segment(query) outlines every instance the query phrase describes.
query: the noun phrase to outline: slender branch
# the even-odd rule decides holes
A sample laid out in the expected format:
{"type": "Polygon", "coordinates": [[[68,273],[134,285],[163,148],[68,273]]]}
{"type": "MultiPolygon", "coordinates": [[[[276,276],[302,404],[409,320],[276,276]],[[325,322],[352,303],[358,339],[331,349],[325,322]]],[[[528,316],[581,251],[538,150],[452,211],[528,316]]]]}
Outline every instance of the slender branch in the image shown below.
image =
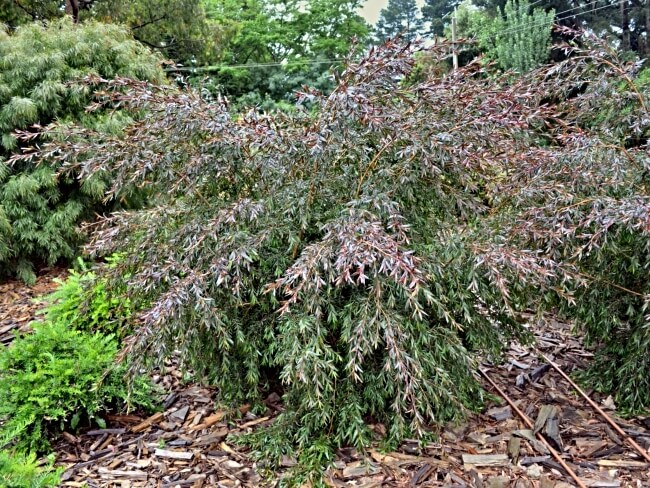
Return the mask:
{"type": "Polygon", "coordinates": [[[153,49],[163,49],[163,47],[154,44],[136,36],[134,36],[137,41],[150,47],[153,49]]]}
{"type": "Polygon", "coordinates": [[[395,141],[390,139],[383,145],[370,162],[362,174],[358,182],[356,194],[356,198],[360,196],[361,187],[365,179],[372,169],[376,166],[377,162],[380,157],[395,141]]]}
{"type": "Polygon", "coordinates": [[[30,16],[31,16],[32,20],[37,20],[38,17],[37,14],[29,10],[18,1],[20,0],[14,0],[14,4],[30,16]]]}
{"type": "Polygon", "coordinates": [[[130,27],[131,31],[136,30],[158,22],[162,20],[168,19],[167,18],[167,14],[165,14],[157,18],[151,19],[149,21],[133,26],[130,27]]]}
{"type": "MultiPolygon", "coordinates": [[[[585,484],[562,458],[559,454],[548,442],[541,433],[537,432],[537,437],[546,447],[553,456],[576,483],[579,488],[587,488],[585,484]]],[[[525,413],[521,411],[518,407],[489,376],[484,370],[479,369],[479,371],[487,380],[498,393],[511,407],[531,430],[534,426],[532,422],[525,413]]]]}
{"type": "Polygon", "coordinates": [[[562,376],[565,380],[569,382],[574,389],[618,432],[627,442],[649,462],[650,462],[650,454],[647,452],[619,427],[619,425],[596,404],[563,370],[554,362],[544,354],[538,351],[538,354],[562,376]]]}

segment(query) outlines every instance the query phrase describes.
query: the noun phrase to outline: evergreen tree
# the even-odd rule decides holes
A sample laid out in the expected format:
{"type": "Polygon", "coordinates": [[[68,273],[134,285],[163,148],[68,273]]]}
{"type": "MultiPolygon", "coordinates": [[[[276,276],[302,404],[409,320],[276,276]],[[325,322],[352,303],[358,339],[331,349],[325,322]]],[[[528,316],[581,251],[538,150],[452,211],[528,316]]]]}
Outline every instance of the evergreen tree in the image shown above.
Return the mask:
{"type": "Polygon", "coordinates": [[[430,33],[436,35],[442,35],[444,32],[444,25],[450,21],[448,17],[461,2],[458,0],[425,0],[425,4],[422,8],[422,13],[425,20],[430,22],[430,33]]]}
{"type": "Polygon", "coordinates": [[[548,60],[551,40],[551,30],[555,14],[553,10],[546,12],[540,8],[535,8],[531,13],[531,6],[528,0],[508,0],[503,8],[499,17],[493,18],[482,11],[475,12],[469,20],[468,30],[478,33],[479,45],[488,58],[495,59],[503,70],[512,69],[521,73],[531,70],[548,60]]]}
{"type": "Polygon", "coordinates": [[[389,0],[387,7],[381,10],[379,20],[375,27],[375,32],[376,40],[381,43],[389,38],[400,35],[407,40],[412,40],[420,33],[423,27],[423,20],[421,16],[415,0],[389,0]]]}
{"type": "Polygon", "coordinates": [[[85,217],[92,214],[103,197],[103,180],[98,178],[79,186],[74,177],[59,178],[47,163],[36,166],[26,161],[10,166],[5,161],[22,149],[13,133],[17,130],[29,130],[33,124],[45,125],[58,119],[62,122],[79,122],[96,129],[115,131],[129,119],[121,113],[86,113],[85,108],[91,100],[92,89],[80,82],[80,78],[90,75],[112,78],[118,75],[144,80],[161,81],[164,76],[158,65],[158,60],[147,48],[136,42],[124,28],[91,22],[75,25],[68,18],[53,22],[47,27],[34,23],[19,27],[12,35],[0,29],[0,273],[15,272],[26,281],[34,280],[34,264],[53,264],[62,258],[71,258],[81,237],[76,225],[85,217]]]}
{"type": "MultiPolygon", "coordinates": [[[[650,52],[650,44],[648,40],[650,33],[650,2],[645,0],[541,0],[534,2],[536,6],[546,11],[554,10],[558,15],[554,20],[557,24],[577,29],[586,29],[601,34],[607,34],[610,38],[618,41],[618,45],[623,49],[629,49],[638,53],[643,56],[647,56],[650,52]]],[[[474,0],[477,6],[485,7],[488,12],[495,15],[504,9],[507,0],[474,0]]]]}

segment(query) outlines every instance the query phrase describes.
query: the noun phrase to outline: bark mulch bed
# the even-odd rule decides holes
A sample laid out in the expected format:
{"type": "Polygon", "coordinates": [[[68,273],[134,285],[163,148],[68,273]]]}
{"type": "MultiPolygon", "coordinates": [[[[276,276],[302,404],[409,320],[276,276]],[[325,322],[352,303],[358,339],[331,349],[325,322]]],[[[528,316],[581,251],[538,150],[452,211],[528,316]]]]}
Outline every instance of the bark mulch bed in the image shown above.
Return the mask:
{"type": "Polygon", "coordinates": [[[46,269],[39,277],[35,285],[31,287],[26,286],[18,280],[0,281],[0,345],[7,345],[12,341],[15,332],[22,333],[30,330],[29,323],[37,318],[36,313],[42,306],[35,298],[51,293],[58,286],[54,279],[63,278],[67,273],[64,268],[46,269]]]}
{"type": "MultiPolygon", "coordinates": [[[[548,443],[560,452],[565,465],[575,474],[583,485],[591,488],[650,487],[650,464],[577,393],[570,384],[538,354],[543,353],[568,373],[584,365],[591,355],[564,324],[547,321],[530,325],[536,337],[536,346],[511,345],[504,363],[499,365],[481,364],[481,369],[535,425],[532,430],[482,375],[485,389],[496,396],[483,413],[472,415],[465,424],[442,428],[438,441],[421,447],[415,442],[405,442],[397,452],[383,453],[375,449],[361,454],[351,449],[340,449],[334,466],[326,472],[328,485],[335,487],[390,487],[565,488],[578,485],[534,433],[540,432],[548,443]]],[[[245,450],[232,441],[236,435],[269,425],[282,408],[279,397],[273,393],[267,400],[268,410],[263,416],[254,416],[244,405],[235,413],[215,409],[215,392],[208,388],[183,382],[181,373],[171,363],[168,371],[153,377],[168,393],[162,411],[148,417],[132,415],[107,415],[107,428],[87,431],[79,434],[65,433],[54,444],[58,463],[66,468],[61,486],[78,487],[250,487],[274,486],[295,460],[289,457],[283,460],[283,468],[274,479],[265,478],[245,450]]],[[[12,328],[25,331],[37,308],[32,302],[33,297],[52,290],[52,277],[61,276],[60,269],[43,276],[31,290],[14,282],[0,285],[0,342],[9,343],[12,328]]],[[[650,453],[650,418],[641,417],[624,420],[615,417],[615,406],[610,398],[587,392],[643,450],[650,453]]]]}

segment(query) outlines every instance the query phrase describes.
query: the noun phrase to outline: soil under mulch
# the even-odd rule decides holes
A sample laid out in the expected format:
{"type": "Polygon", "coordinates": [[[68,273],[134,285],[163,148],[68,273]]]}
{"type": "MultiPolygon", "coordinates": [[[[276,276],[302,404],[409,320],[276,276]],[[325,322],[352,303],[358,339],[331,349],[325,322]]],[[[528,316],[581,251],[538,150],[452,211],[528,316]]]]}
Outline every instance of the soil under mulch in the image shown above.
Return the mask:
{"type": "MultiPolygon", "coordinates": [[[[83,487],[257,487],[278,485],[278,479],[272,480],[263,477],[245,450],[233,442],[234,435],[271,424],[283,406],[276,394],[267,399],[268,411],[262,416],[255,416],[243,405],[236,414],[215,409],[215,392],[208,388],[182,382],[181,373],[171,365],[167,372],[153,378],[168,391],[163,411],[146,418],[134,415],[106,416],[107,428],[87,431],[76,435],[65,433],[54,444],[58,463],[66,468],[61,486],[83,487]]],[[[390,487],[565,488],[576,484],[508,404],[503,401],[490,403],[483,413],[472,415],[464,425],[443,428],[438,441],[421,448],[414,442],[405,442],[397,452],[382,453],[377,450],[359,453],[352,449],[340,449],[335,465],[326,474],[328,485],[336,487],[390,487]]],[[[559,374],[538,358],[533,348],[512,344],[504,365],[483,364],[482,368],[536,425],[585,485],[593,488],[650,487],[650,465],[587,404],[559,374]]],[[[25,330],[38,307],[31,301],[33,297],[53,290],[52,278],[62,275],[59,269],[42,276],[35,287],[29,288],[13,282],[0,285],[0,342],[9,343],[12,329],[25,330]]],[[[547,322],[531,326],[537,339],[537,348],[569,372],[585,364],[590,355],[564,324],[547,322]]],[[[650,451],[650,419],[641,417],[625,420],[615,419],[623,431],[645,449],[650,451]]],[[[615,416],[615,406],[611,400],[592,393],[591,398],[615,416]]],[[[279,477],[296,462],[287,457],[279,477]]],[[[482,377],[487,392],[495,393],[491,385],[482,377]]]]}

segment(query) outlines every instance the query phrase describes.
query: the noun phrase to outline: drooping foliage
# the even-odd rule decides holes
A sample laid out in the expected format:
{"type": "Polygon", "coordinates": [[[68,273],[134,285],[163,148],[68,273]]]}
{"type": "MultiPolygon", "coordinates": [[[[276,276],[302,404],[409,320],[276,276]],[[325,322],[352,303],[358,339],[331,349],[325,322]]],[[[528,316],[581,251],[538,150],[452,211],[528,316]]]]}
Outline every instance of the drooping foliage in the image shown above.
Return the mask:
{"type": "Polygon", "coordinates": [[[205,16],[202,0],[7,0],[0,7],[0,24],[5,24],[13,28],[33,22],[49,22],[68,16],[76,22],[96,21],[113,24],[120,24],[129,28],[133,36],[139,41],[160,52],[166,57],[185,63],[195,59],[203,60],[209,57],[210,51],[214,46],[213,38],[205,16]]]}
{"type": "MultiPolygon", "coordinates": [[[[115,111],[87,114],[84,109],[91,102],[93,88],[80,81],[83,77],[93,75],[111,78],[118,75],[158,82],[163,81],[163,74],[158,65],[158,60],[143,46],[133,40],[126,30],[120,27],[95,23],[76,25],[65,19],[46,26],[32,24],[21,27],[11,34],[0,30],[0,274],[16,273],[27,282],[33,280],[33,264],[52,264],[60,259],[72,258],[81,236],[77,228],[79,222],[100,208],[106,181],[103,175],[79,185],[73,177],[59,178],[52,167],[21,164],[10,167],[4,162],[14,153],[20,151],[20,144],[13,133],[18,130],[32,131],[31,125],[49,123],[55,120],[84,124],[109,132],[117,131],[131,120],[124,112],[115,111]]],[[[32,145],[38,140],[31,140],[23,144],[32,145]]]]}
{"type": "Polygon", "coordinates": [[[544,82],[556,84],[563,75],[562,84],[547,92],[553,97],[569,97],[561,106],[563,123],[577,128],[566,135],[556,125],[552,139],[555,157],[542,159],[537,165],[515,171],[512,178],[527,182],[516,195],[514,201],[519,213],[510,233],[513,244],[519,247],[531,246],[540,253],[540,258],[571,263],[573,280],[581,285],[571,289],[572,297],[561,305],[561,316],[575,321],[576,327],[585,333],[587,341],[595,347],[595,361],[583,377],[599,391],[612,393],[621,410],[639,411],[650,407],[650,358],[647,353],[650,342],[650,283],[647,278],[650,264],[650,163],[648,148],[650,98],[643,88],[648,74],[640,70],[640,63],[622,61],[618,52],[604,43],[591,52],[574,51],[572,59],[550,69],[544,82]],[[572,161],[563,156],[569,150],[575,154],[572,161]]]}
{"type": "MultiPolygon", "coordinates": [[[[603,371],[618,383],[613,392],[632,409],[647,405],[648,360],[640,353],[650,337],[647,311],[650,222],[646,142],[628,147],[628,136],[613,136],[607,125],[597,130],[587,125],[613,91],[628,99],[644,128],[648,119],[645,96],[620,84],[635,77],[638,65],[622,63],[606,46],[573,55],[556,66],[531,71],[520,79],[486,77],[479,65],[409,83],[416,48],[390,43],[357,62],[349,62],[331,95],[305,90],[300,100],[310,108],[272,116],[253,113],[235,117],[223,105],[206,101],[196,94],[132,82],[128,93],[106,91],[106,104],[119,103],[148,113],[121,136],[106,136],[81,127],[40,152],[39,159],[85,179],[108,167],[115,175],[108,193],[112,199],[142,184],[165,191],[152,208],[116,213],[97,225],[89,251],[97,255],[121,251],[124,259],[104,273],[108,289],[125,286],[140,328],[127,350],[136,358],[162,359],[177,349],[187,364],[219,387],[222,402],[260,401],[269,390],[282,389],[286,409],[273,426],[250,440],[277,461],[283,453],[309,457],[316,445],[325,452],[342,443],[364,448],[374,437],[366,421],[384,425],[391,441],[426,431],[428,424],[454,418],[481,400],[471,355],[497,351],[511,337],[527,338],[519,323],[521,310],[556,311],[586,329],[589,337],[606,345],[599,354],[622,366],[603,371]],[[625,358],[632,358],[639,374],[633,379],[620,375],[630,367],[625,358]]],[[[443,62],[450,46],[438,45],[427,54],[443,62]]],[[[630,125],[625,133],[634,135],[639,128],[630,125]]]]}
{"type": "Polygon", "coordinates": [[[481,397],[461,335],[470,345],[498,349],[504,338],[519,332],[513,315],[475,253],[481,238],[476,231],[475,216],[488,210],[482,190],[488,186],[488,176],[500,168],[498,157],[505,142],[521,132],[519,110],[501,117],[514,102],[508,96],[498,103],[483,97],[484,85],[477,81],[458,97],[452,79],[430,80],[413,88],[401,84],[413,63],[409,49],[394,44],[349,67],[335,91],[328,97],[312,91],[302,95],[318,114],[303,110],[271,117],[254,114],[233,118],[222,105],[206,102],[195,94],[136,85],[120,101],[151,114],[121,137],[105,138],[82,129],[69,145],[58,146],[53,155],[64,167],[85,177],[102,165],[116,172],[111,196],[144,182],[165,189],[160,205],[141,212],[119,212],[105,221],[92,247],[100,253],[121,249],[125,257],[111,273],[116,280],[129,273],[128,288],[134,309],[151,302],[140,318],[145,324],[132,347],[160,357],[179,347],[193,368],[219,385],[225,401],[261,400],[265,386],[283,380],[288,409],[279,425],[287,425],[286,450],[294,443],[304,447],[317,435],[331,429],[331,443],[366,445],[372,436],[363,421],[370,415],[389,426],[391,439],[425,428],[427,422],[452,418],[481,397]],[[467,102],[476,110],[461,108],[467,102]]]}

